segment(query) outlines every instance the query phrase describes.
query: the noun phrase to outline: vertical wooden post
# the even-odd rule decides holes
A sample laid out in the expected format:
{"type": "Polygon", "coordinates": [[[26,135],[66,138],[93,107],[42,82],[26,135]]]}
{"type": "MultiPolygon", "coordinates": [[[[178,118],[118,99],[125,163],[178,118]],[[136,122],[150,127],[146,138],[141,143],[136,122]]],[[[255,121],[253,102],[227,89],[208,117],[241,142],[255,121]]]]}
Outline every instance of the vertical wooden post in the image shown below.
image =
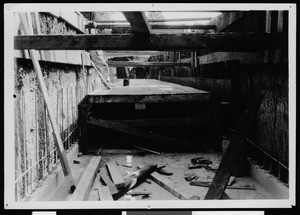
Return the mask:
{"type": "Polygon", "coordinates": [[[49,139],[48,135],[49,131],[48,130],[48,124],[47,109],[46,104],[44,104],[44,112],[45,116],[44,114],[45,126],[45,163],[47,171],[48,173],[49,171],[49,169],[48,154],[49,139]]]}
{"type": "MultiPolygon", "coordinates": [[[[61,136],[63,142],[64,140],[64,98],[63,100],[64,94],[64,89],[62,86],[61,91],[61,136]]],[[[64,141],[63,143],[64,149],[66,148],[65,145],[64,141]]]]}
{"type": "MultiPolygon", "coordinates": [[[[43,76],[36,54],[35,50],[30,49],[32,50],[29,50],[30,54],[35,70],[36,70],[39,83],[42,90],[42,92],[47,108],[49,114],[52,127],[55,134],[57,147],[60,154],[62,168],[65,176],[69,175],[72,179],[73,180],[70,167],[66,156],[58,130],[57,126],[55,123],[54,116],[52,110],[53,109],[51,103],[47,90],[43,77],[43,76]]],[[[26,18],[24,13],[19,13],[20,19],[22,23],[24,31],[25,31],[25,35],[29,35],[31,34],[28,28],[28,26],[26,22],[26,18]]]]}
{"type": "Polygon", "coordinates": [[[67,148],[70,148],[69,141],[69,136],[68,138],[69,134],[69,125],[70,127],[69,122],[69,87],[67,87],[67,96],[66,100],[67,104],[67,111],[66,115],[67,115],[66,121],[67,127],[66,126],[66,131],[67,135],[66,133],[67,141],[66,139],[67,143],[67,148]]]}
{"type": "MultiPolygon", "coordinates": [[[[41,31],[39,17],[39,13],[37,12],[34,13],[35,17],[37,30],[37,35],[41,35],[41,31]]],[[[40,59],[42,60],[45,60],[45,55],[43,50],[41,50],[39,51],[40,55],[40,59]]]]}

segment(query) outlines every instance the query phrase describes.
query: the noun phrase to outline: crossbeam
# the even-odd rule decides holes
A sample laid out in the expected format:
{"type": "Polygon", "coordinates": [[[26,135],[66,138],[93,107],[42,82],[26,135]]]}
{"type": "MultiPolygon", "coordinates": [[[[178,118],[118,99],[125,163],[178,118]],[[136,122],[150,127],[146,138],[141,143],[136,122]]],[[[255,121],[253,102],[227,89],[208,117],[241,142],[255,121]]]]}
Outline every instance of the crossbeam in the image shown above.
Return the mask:
{"type": "MultiPolygon", "coordinates": [[[[166,19],[148,19],[148,22],[153,22],[157,23],[162,22],[169,22],[192,21],[205,21],[210,20],[214,17],[197,17],[195,18],[182,18],[166,19]]],[[[94,19],[93,21],[96,23],[128,23],[128,21],[126,20],[100,20],[94,19]]]]}
{"type": "Polygon", "coordinates": [[[221,33],[201,34],[194,33],[190,34],[152,34],[148,36],[131,34],[121,35],[46,35],[24,36],[15,36],[14,42],[14,49],[26,49],[49,50],[91,50],[95,49],[106,50],[195,50],[199,51],[203,50],[218,51],[260,51],[266,49],[286,49],[288,43],[287,34],[281,33],[221,33]]]}
{"type": "MultiPolygon", "coordinates": [[[[151,29],[192,29],[207,30],[211,29],[215,30],[216,29],[216,25],[167,25],[157,24],[153,24],[149,26],[151,26],[151,29]]],[[[130,25],[124,25],[106,24],[101,24],[93,25],[90,24],[86,25],[86,28],[96,28],[101,30],[102,29],[111,29],[115,31],[128,31],[132,28],[131,27],[130,25]]]]}
{"type": "Polygon", "coordinates": [[[149,62],[131,61],[107,61],[108,66],[111,67],[133,67],[137,66],[150,67],[165,67],[182,66],[191,66],[191,64],[189,63],[185,63],[167,62],[149,62]]]}
{"type": "Polygon", "coordinates": [[[137,12],[122,12],[125,17],[130,24],[132,28],[133,33],[140,34],[150,34],[151,32],[151,27],[148,22],[147,20],[144,12],[140,12],[136,11],[137,12]]]}

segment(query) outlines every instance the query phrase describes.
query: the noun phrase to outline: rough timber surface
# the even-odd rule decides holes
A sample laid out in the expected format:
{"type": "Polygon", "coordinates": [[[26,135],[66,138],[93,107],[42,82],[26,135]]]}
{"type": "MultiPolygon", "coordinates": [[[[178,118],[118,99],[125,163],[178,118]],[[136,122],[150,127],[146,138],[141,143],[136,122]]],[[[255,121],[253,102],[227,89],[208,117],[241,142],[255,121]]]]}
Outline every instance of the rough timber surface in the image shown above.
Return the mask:
{"type": "Polygon", "coordinates": [[[119,80],[111,90],[106,90],[102,89],[89,94],[88,99],[90,103],[116,102],[128,103],[135,102],[139,102],[143,103],[152,102],[176,102],[199,101],[206,101],[211,97],[209,92],[189,87],[153,79],[130,79],[129,86],[122,86],[123,81],[119,80]]]}

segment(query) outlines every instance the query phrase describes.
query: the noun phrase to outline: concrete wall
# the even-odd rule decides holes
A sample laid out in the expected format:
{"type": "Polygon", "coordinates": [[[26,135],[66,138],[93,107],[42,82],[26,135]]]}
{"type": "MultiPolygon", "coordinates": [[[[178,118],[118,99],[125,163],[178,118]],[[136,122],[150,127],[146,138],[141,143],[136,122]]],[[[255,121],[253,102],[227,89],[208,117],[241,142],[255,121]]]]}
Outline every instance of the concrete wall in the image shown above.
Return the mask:
{"type": "MultiPolygon", "coordinates": [[[[15,90],[14,94],[15,100],[14,110],[15,120],[15,171],[17,180],[16,185],[16,200],[21,200],[32,191],[57,162],[58,155],[54,152],[55,148],[53,132],[48,114],[45,105],[43,96],[38,82],[36,72],[34,69],[27,50],[16,50],[15,55],[14,70],[15,78],[14,82],[15,90]],[[26,174],[23,173],[27,170],[26,174]]],[[[63,141],[67,139],[64,143],[65,149],[69,149],[70,145],[75,142],[77,130],[77,105],[84,97],[87,93],[99,89],[103,86],[99,77],[94,69],[87,63],[87,59],[82,59],[80,51],[39,51],[37,54],[40,60],[40,64],[45,82],[52,106],[52,111],[63,141]]],[[[48,14],[41,13],[37,16],[39,20],[41,34],[70,34],[78,32],[78,30],[61,20],[48,14]]],[[[22,34],[20,23],[17,13],[15,17],[16,29],[15,34],[22,34]]],[[[31,13],[33,32],[37,32],[36,19],[35,14],[31,13]]],[[[116,72],[111,71],[112,75],[116,72]]]]}

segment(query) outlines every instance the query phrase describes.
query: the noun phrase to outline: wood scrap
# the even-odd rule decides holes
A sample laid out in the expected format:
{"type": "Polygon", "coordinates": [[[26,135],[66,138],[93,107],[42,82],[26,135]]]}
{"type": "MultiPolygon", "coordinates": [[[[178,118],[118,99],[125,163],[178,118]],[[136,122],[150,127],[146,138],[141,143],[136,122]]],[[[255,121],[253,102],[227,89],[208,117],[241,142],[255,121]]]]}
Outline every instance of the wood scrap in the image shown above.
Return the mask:
{"type": "Polygon", "coordinates": [[[153,192],[141,191],[131,191],[131,190],[125,194],[133,196],[142,195],[151,195],[152,193],[153,192]]]}
{"type": "Polygon", "coordinates": [[[218,170],[216,169],[215,169],[209,166],[209,165],[200,164],[198,165],[189,166],[188,169],[191,169],[204,168],[207,170],[216,172],[218,170]]]}
{"type": "Polygon", "coordinates": [[[102,186],[97,188],[100,199],[100,201],[113,201],[113,198],[111,192],[110,194],[110,190],[108,186],[102,186]]]}
{"type": "Polygon", "coordinates": [[[178,198],[182,200],[195,199],[200,199],[200,197],[196,197],[193,195],[187,190],[182,186],[178,184],[176,184],[169,180],[165,177],[160,175],[156,172],[155,172],[151,174],[150,179],[154,181],[156,183],[161,186],[168,191],[178,198]]]}
{"type": "Polygon", "coordinates": [[[189,181],[199,178],[199,176],[198,176],[194,173],[187,173],[189,174],[185,174],[185,180],[188,181],[189,181]]]}
{"type": "Polygon", "coordinates": [[[168,171],[163,168],[159,168],[156,170],[159,174],[164,175],[170,176],[173,175],[173,172],[168,171]]]}
{"type": "Polygon", "coordinates": [[[113,196],[114,199],[116,200],[127,193],[130,190],[136,187],[147,179],[157,168],[157,166],[153,164],[148,164],[144,166],[138,170],[138,174],[136,174],[132,176],[125,179],[125,188],[124,188],[118,193],[113,196]]]}
{"type": "Polygon", "coordinates": [[[125,187],[125,183],[124,179],[115,162],[108,162],[106,165],[107,167],[113,182],[117,188],[121,188],[125,187]]]}
{"type": "Polygon", "coordinates": [[[211,163],[213,162],[208,159],[201,157],[197,157],[199,158],[192,158],[191,160],[192,164],[204,164],[208,165],[209,164],[213,164],[211,163]]]}
{"type": "Polygon", "coordinates": [[[106,167],[102,167],[101,169],[100,167],[100,176],[103,182],[107,185],[109,189],[111,194],[113,195],[119,192],[118,191],[118,190],[114,184],[111,180],[109,176],[109,175],[108,171],[106,167]]]}
{"type": "MultiPolygon", "coordinates": [[[[225,188],[229,189],[233,189],[248,190],[255,190],[255,187],[250,185],[233,185],[229,186],[229,185],[225,188]]],[[[202,181],[192,181],[191,180],[190,185],[194,186],[209,187],[211,186],[212,182],[202,181]]]]}
{"type": "Polygon", "coordinates": [[[91,160],[89,164],[77,186],[77,187],[71,197],[70,197],[69,201],[82,201],[87,200],[88,197],[90,192],[95,178],[97,174],[98,170],[100,166],[101,157],[99,156],[94,156],[91,160]]]}
{"type": "Polygon", "coordinates": [[[149,152],[160,155],[161,153],[148,149],[138,146],[133,146],[136,148],[149,152]]]}

